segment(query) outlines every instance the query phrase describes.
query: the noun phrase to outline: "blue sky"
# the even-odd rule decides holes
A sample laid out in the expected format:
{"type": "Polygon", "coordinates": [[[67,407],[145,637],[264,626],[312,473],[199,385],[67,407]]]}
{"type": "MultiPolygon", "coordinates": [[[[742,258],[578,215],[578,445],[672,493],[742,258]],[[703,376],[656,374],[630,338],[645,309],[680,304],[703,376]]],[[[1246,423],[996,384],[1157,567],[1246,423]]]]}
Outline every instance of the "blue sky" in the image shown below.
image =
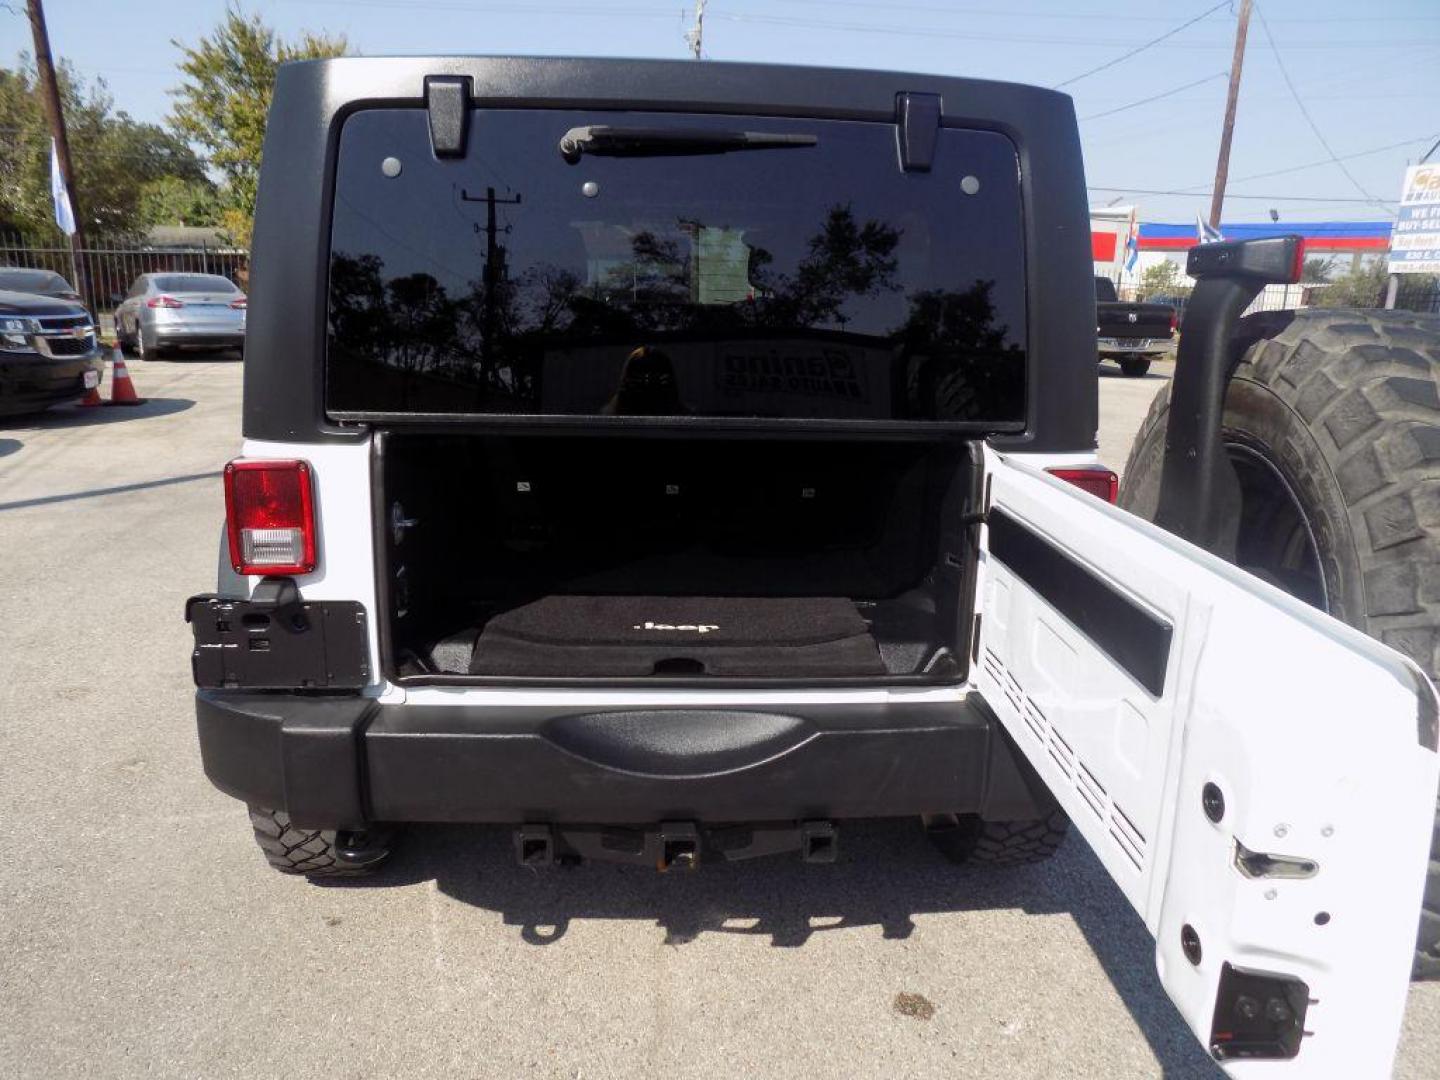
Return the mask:
{"type": "MultiPolygon", "coordinates": [[[[1123,54],[1208,11],[1212,0],[1117,2],[1110,0],[709,0],[705,25],[704,51],[710,59],[890,68],[1064,86],[1077,100],[1092,203],[1137,202],[1145,220],[1189,221],[1209,200],[1145,191],[1210,190],[1236,19],[1229,6],[1220,7],[1161,43],[1125,60],[1123,54]],[[1127,109],[1136,100],[1163,93],[1162,99],[1127,109]]],[[[1259,220],[1278,210],[1282,220],[1389,219],[1368,197],[1394,202],[1406,161],[1414,162],[1440,134],[1440,5],[1434,0],[1266,0],[1252,20],[1232,158],[1227,220],[1259,220]],[[1319,134],[1307,123],[1282,74],[1281,63],[1319,134]],[[1314,163],[1322,165],[1251,180],[1240,179],[1314,163]],[[1350,176],[1328,160],[1331,151],[1342,158],[1350,176]]],[[[362,54],[458,52],[684,58],[688,53],[682,35],[695,4],[690,0],[254,0],[245,5],[287,36],[306,29],[344,33],[362,54]]],[[[52,48],[87,75],[104,77],[118,105],[139,119],[162,120],[169,108],[178,52],[170,40],[195,41],[220,21],[225,0],[166,3],[119,0],[48,0],[52,48]]],[[[21,1],[0,5],[0,56],[8,63],[31,43],[21,1]]]]}

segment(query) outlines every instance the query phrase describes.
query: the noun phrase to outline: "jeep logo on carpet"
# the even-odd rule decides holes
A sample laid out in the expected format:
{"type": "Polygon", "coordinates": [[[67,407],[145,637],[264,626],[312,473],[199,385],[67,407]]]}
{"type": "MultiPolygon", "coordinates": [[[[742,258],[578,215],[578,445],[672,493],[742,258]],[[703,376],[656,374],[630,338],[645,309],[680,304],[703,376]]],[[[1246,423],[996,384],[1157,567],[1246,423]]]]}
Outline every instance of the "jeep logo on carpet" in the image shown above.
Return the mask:
{"type": "Polygon", "coordinates": [[[688,631],[703,634],[720,629],[718,625],[710,624],[668,624],[646,621],[645,623],[632,626],[635,631],[688,631]]]}

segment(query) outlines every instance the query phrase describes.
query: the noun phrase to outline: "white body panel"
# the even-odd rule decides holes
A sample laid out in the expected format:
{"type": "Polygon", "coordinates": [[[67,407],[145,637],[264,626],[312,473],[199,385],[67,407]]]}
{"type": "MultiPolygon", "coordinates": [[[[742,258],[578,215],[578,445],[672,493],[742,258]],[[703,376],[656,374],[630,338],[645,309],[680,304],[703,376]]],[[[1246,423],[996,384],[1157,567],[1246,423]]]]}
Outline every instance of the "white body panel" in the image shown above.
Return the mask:
{"type": "Polygon", "coordinates": [[[977,686],[1156,937],[1157,967],[1167,991],[1200,1040],[1209,1041],[1221,963],[1301,978],[1312,998],[1299,1055],[1288,1061],[1230,1062],[1232,1075],[1388,1076],[1402,1019],[1435,803],[1438,755],[1419,741],[1419,694],[1430,692],[1421,673],[1397,653],[1168,534],[1033,470],[991,454],[993,506],[1174,627],[1162,692],[1153,695],[1027,581],[992,554],[984,558],[981,662],[974,675],[977,686]],[[1309,879],[1249,878],[1235,868],[1236,841],[1253,851],[1315,861],[1319,870],[1309,879]],[[1225,795],[1225,814],[1217,825],[1202,810],[1202,788],[1210,781],[1225,795]],[[1198,965],[1185,958],[1180,929],[1187,924],[1197,931],[1203,951],[1198,965]]]}

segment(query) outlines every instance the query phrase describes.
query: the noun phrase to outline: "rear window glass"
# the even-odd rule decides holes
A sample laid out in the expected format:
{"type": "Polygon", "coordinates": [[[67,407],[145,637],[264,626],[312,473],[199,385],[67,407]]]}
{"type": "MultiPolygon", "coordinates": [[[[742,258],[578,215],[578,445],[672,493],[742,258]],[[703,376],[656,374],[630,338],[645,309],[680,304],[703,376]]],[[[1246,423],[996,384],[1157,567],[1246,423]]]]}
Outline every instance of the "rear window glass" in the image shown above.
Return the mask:
{"type": "Polygon", "coordinates": [[[174,274],[157,276],[154,280],[158,290],[165,292],[239,292],[238,287],[226,278],[214,275],[174,274]]]}
{"type": "Polygon", "coordinates": [[[329,275],[327,406],[338,417],[384,414],[667,416],[1011,423],[1024,418],[1026,344],[1021,217],[1015,147],[998,133],[942,130],[932,172],[901,171],[893,124],[666,114],[499,110],[473,113],[466,158],[443,161],[432,156],[424,111],[398,109],[358,112],[343,126],[336,177],[329,275]],[[584,154],[569,164],[558,146],[571,129],[600,123],[645,132],[693,133],[698,141],[743,131],[804,144],[718,153],[659,153],[648,144],[632,157],[584,154]]]}

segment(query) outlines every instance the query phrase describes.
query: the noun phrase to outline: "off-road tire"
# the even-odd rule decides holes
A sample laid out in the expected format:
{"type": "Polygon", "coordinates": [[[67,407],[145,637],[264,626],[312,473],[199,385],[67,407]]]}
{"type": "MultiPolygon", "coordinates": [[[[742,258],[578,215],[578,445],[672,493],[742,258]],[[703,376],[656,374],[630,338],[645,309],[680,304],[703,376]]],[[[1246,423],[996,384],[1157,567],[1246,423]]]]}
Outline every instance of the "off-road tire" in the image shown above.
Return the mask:
{"type": "MultiPolygon", "coordinates": [[[[1222,424],[1224,438],[1278,468],[1310,522],[1330,613],[1414,659],[1433,679],[1440,675],[1440,317],[1401,312],[1312,309],[1258,314],[1240,321],[1235,348],[1240,361],[1228,389],[1222,424]]],[[[1170,399],[1168,383],[1157,395],[1131,449],[1119,493],[1120,505],[1146,518],[1154,517],[1170,399]]],[[[1436,825],[1414,970],[1416,978],[1440,978],[1440,824],[1436,825]]]]}
{"type": "Polygon", "coordinates": [[[1124,375],[1130,378],[1140,378],[1147,374],[1151,365],[1151,358],[1147,355],[1137,357],[1124,357],[1119,360],[1119,364],[1124,375]]]}
{"type": "Polygon", "coordinates": [[[342,862],[336,857],[335,832],[331,830],[300,829],[292,825],[287,812],[249,806],[249,815],[255,838],[271,867],[282,873],[318,878],[359,877],[370,873],[384,860],[384,856],[362,866],[342,862]]]}
{"type": "Polygon", "coordinates": [[[973,862],[999,868],[1006,868],[1043,862],[1057,853],[1068,832],[1069,820],[1063,811],[1058,810],[1043,819],[1005,822],[986,822],[973,815],[962,815],[954,827],[930,831],[926,834],[945,857],[955,863],[973,862]]]}

